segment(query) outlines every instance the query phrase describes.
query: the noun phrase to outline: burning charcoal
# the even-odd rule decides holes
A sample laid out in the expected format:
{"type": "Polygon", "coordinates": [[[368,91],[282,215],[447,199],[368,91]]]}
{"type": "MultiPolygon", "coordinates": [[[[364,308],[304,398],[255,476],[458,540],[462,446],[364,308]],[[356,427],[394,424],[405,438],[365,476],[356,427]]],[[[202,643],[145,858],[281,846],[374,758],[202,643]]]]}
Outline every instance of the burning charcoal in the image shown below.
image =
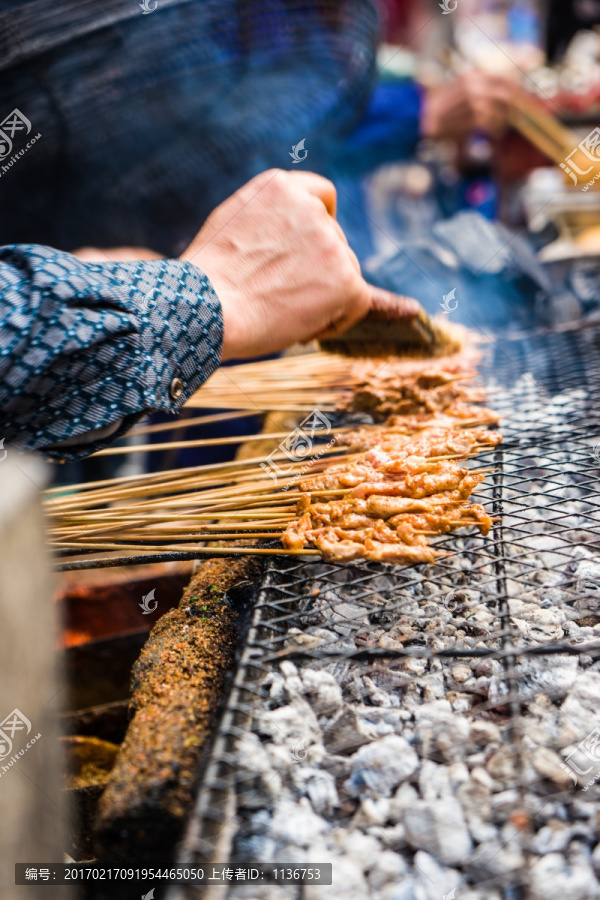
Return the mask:
{"type": "Polygon", "coordinates": [[[467,863],[465,871],[475,879],[482,881],[492,878],[501,877],[506,880],[510,881],[512,875],[516,876],[523,865],[523,856],[520,850],[510,845],[506,846],[498,839],[491,839],[485,843],[480,844],[474,851],[467,863]]]}
{"type": "MultiPolygon", "coordinates": [[[[302,894],[303,900],[323,900],[324,895],[330,900],[364,900],[370,895],[362,867],[349,857],[345,856],[340,859],[328,857],[332,861],[335,874],[332,886],[327,888],[307,882],[302,888],[302,894]]],[[[315,862],[323,862],[320,857],[315,862]]],[[[273,900],[273,894],[271,894],[271,900],[273,900]]]]}
{"type": "Polygon", "coordinates": [[[261,810],[266,806],[270,806],[279,795],[282,789],[282,778],[279,772],[273,766],[268,751],[254,733],[242,735],[236,747],[237,754],[240,761],[240,768],[244,774],[242,785],[239,792],[239,801],[240,808],[261,810]]]}
{"type": "Polygon", "coordinates": [[[572,780],[569,775],[562,766],[564,765],[562,760],[553,750],[543,746],[537,748],[529,753],[528,757],[536,771],[543,777],[551,781],[561,790],[568,790],[572,785],[572,780]]]}
{"type": "Polygon", "coordinates": [[[306,767],[292,769],[292,780],[299,791],[310,799],[313,809],[321,815],[331,815],[333,811],[339,804],[339,800],[334,778],[319,769],[306,767]]]}
{"type": "Polygon", "coordinates": [[[332,716],[342,707],[342,691],[333,675],[325,671],[309,668],[303,668],[300,673],[304,690],[314,710],[317,715],[332,716]]]}
{"type": "Polygon", "coordinates": [[[293,701],[287,705],[268,711],[257,709],[255,713],[259,733],[269,737],[274,744],[296,745],[299,741],[313,742],[320,739],[320,729],[314,712],[305,700],[300,697],[294,697],[293,701]]]}
{"type": "Polygon", "coordinates": [[[524,659],[519,662],[519,692],[522,699],[533,697],[540,693],[546,694],[553,699],[560,699],[565,696],[577,679],[579,670],[577,656],[563,654],[558,654],[534,659],[524,659]]]}
{"type": "Polygon", "coordinates": [[[397,851],[405,849],[407,846],[404,827],[401,823],[391,826],[387,826],[375,825],[366,827],[366,833],[378,838],[382,844],[383,847],[397,851]]]}
{"type": "Polygon", "coordinates": [[[424,757],[441,752],[443,758],[451,761],[462,757],[465,753],[469,732],[469,723],[465,718],[455,715],[449,702],[445,700],[438,700],[422,705],[414,711],[416,725],[415,730],[416,741],[424,757]]]}
{"type": "Polygon", "coordinates": [[[441,865],[433,856],[423,851],[418,851],[415,856],[415,867],[417,874],[417,882],[422,900],[440,900],[443,896],[451,895],[457,890],[461,882],[461,876],[459,872],[441,865]]]}
{"type": "Polygon", "coordinates": [[[535,862],[530,871],[530,880],[529,887],[531,900],[564,900],[565,896],[572,900],[595,900],[598,896],[598,884],[588,858],[582,852],[577,852],[570,855],[568,864],[562,854],[556,853],[549,853],[535,862]]]}
{"type": "Polygon", "coordinates": [[[563,624],[566,620],[566,616],[563,610],[558,608],[543,609],[534,604],[515,599],[509,599],[509,608],[512,621],[522,637],[539,642],[557,641],[563,638],[563,624]]]}
{"type": "Polygon", "coordinates": [[[359,723],[365,727],[365,732],[372,733],[374,737],[381,737],[393,733],[404,733],[406,720],[409,718],[407,711],[394,708],[377,707],[363,706],[357,706],[356,710],[359,716],[359,723]]]}
{"type": "Polygon", "coordinates": [[[369,697],[375,706],[386,708],[390,708],[392,705],[392,699],[388,693],[378,688],[371,678],[365,675],[363,678],[363,683],[369,697]]]}
{"type": "MultiPolygon", "coordinates": [[[[235,849],[248,849],[248,831],[276,844],[276,857],[326,859],[350,876],[326,891],[335,900],[437,900],[456,893],[457,900],[509,900],[530,877],[523,845],[534,858],[559,852],[568,876],[579,853],[589,871],[597,821],[595,789],[576,795],[562,766],[565,757],[600,721],[600,663],[568,654],[519,656],[515,659],[467,656],[469,651],[501,651],[505,637],[518,647],[563,641],[571,643],[598,641],[600,600],[589,586],[594,578],[600,585],[600,565],[589,547],[597,538],[581,517],[600,519],[600,507],[579,477],[580,441],[567,437],[555,446],[546,441],[546,428],[572,410],[578,392],[566,391],[556,402],[525,376],[510,391],[525,398],[528,414],[511,422],[511,436],[520,441],[522,424],[530,431],[536,421],[545,442],[513,452],[508,445],[502,462],[504,542],[501,565],[511,621],[502,615],[497,551],[479,536],[454,536],[439,543],[453,552],[440,565],[395,570],[374,564],[336,567],[294,563],[294,579],[303,570],[310,573],[293,621],[303,629],[289,629],[284,639],[289,650],[320,650],[330,654],[325,664],[301,657],[288,660],[264,682],[267,714],[276,718],[270,725],[254,724],[265,758],[245,761],[272,816],[269,821],[242,819],[235,849]],[[289,756],[303,721],[305,756],[295,761],[289,756]],[[298,841],[291,825],[277,833],[278,823],[300,815],[302,838],[298,841]],[[269,772],[282,773],[279,794],[261,783],[269,772]],[[517,728],[508,728],[515,688],[521,712],[517,728]],[[435,657],[450,648],[461,648],[465,657],[435,657]],[[582,579],[590,582],[579,596],[572,585],[582,579]],[[589,854],[576,849],[573,839],[585,841],[589,854]],[[342,658],[358,648],[362,658],[342,658]],[[422,653],[398,658],[398,651],[422,653]],[[307,705],[314,718],[304,719],[307,705]]],[[[317,900],[323,890],[314,886],[302,891],[309,900],[317,900]]],[[[561,899],[577,895],[577,881],[561,890],[561,899]]],[[[482,489],[486,505],[493,498],[490,485],[482,489]]],[[[600,844],[595,854],[600,873],[600,844]]]]}
{"type": "Polygon", "coordinates": [[[592,854],[591,861],[596,875],[599,876],[600,874],[600,842],[595,847],[592,854]]]}
{"type": "Polygon", "coordinates": [[[368,882],[371,889],[375,891],[379,891],[386,885],[391,883],[395,884],[404,877],[407,871],[407,866],[405,860],[398,854],[390,850],[385,850],[378,853],[375,857],[374,862],[368,874],[368,882]]]}
{"type": "Polygon", "coordinates": [[[352,821],[352,828],[360,828],[365,829],[370,826],[377,825],[384,825],[390,817],[391,807],[391,801],[387,798],[379,798],[376,800],[369,797],[361,799],[360,806],[352,821]]]}
{"type": "Polygon", "coordinates": [[[351,796],[361,796],[365,795],[389,797],[395,787],[415,772],[418,767],[418,756],[405,739],[397,735],[388,735],[358,750],[351,759],[352,771],[351,776],[344,785],[351,796]]]}
{"type": "Polygon", "coordinates": [[[532,839],[529,844],[530,849],[535,853],[541,856],[555,852],[560,852],[565,851],[570,842],[572,834],[572,829],[561,822],[555,820],[551,820],[548,824],[541,828],[532,839]]]}
{"type": "Polygon", "coordinates": [[[404,811],[404,823],[408,843],[417,849],[425,850],[442,862],[448,865],[466,864],[472,851],[472,843],[461,807],[457,800],[449,798],[429,802],[423,800],[417,801],[404,811]]]}
{"type": "Polygon", "coordinates": [[[368,624],[367,610],[362,606],[342,600],[334,591],[326,591],[319,594],[314,605],[314,610],[319,612],[324,624],[330,627],[340,635],[345,637],[354,633],[359,624],[368,624]]]}
{"type": "Polygon", "coordinates": [[[469,735],[471,741],[479,746],[486,746],[491,743],[501,743],[501,733],[499,727],[492,722],[482,719],[478,719],[471,723],[469,735]]]}
{"type": "Polygon", "coordinates": [[[570,743],[577,743],[582,740],[596,727],[600,727],[600,672],[587,671],[580,674],[573,684],[566,698],[562,704],[560,720],[563,727],[563,732],[560,739],[560,746],[564,747],[570,743]]]}
{"type": "Polygon", "coordinates": [[[333,834],[334,846],[346,856],[352,858],[364,870],[370,869],[374,860],[382,849],[378,836],[367,835],[357,830],[349,830],[337,829],[333,834]]]}
{"type": "Polygon", "coordinates": [[[269,822],[269,834],[280,843],[305,847],[319,835],[328,830],[330,826],[322,817],[317,815],[312,809],[309,800],[305,797],[295,800],[281,797],[269,822]]]}
{"type": "Polygon", "coordinates": [[[323,735],[324,744],[330,753],[338,754],[352,751],[376,738],[376,734],[361,724],[355,710],[348,706],[337,716],[333,719],[325,729],[323,735]]]}

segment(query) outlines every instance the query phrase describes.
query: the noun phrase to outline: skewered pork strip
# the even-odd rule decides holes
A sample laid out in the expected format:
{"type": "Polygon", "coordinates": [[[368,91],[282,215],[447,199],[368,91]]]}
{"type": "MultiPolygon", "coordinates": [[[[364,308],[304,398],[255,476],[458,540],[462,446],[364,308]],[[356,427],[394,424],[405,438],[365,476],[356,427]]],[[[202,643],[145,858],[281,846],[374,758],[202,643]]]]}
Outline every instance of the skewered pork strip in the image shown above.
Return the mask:
{"type": "Polygon", "coordinates": [[[297,505],[297,519],[289,525],[282,540],[285,546],[296,550],[313,543],[327,561],[365,559],[409,564],[434,561],[440,553],[429,546],[428,537],[466,526],[475,526],[483,536],[488,534],[493,521],[481,505],[469,502],[470,495],[485,476],[459,463],[484,448],[493,448],[503,439],[499,433],[474,427],[460,427],[461,422],[470,425],[497,425],[499,418],[492,410],[473,405],[484,401],[484,391],[467,384],[477,373],[458,357],[452,362],[436,361],[392,360],[380,367],[366,363],[360,384],[345,408],[366,411],[386,420],[384,425],[365,426],[338,436],[338,443],[349,447],[353,456],[321,473],[300,480],[299,487],[305,493],[297,505]],[[324,494],[335,495],[326,501],[324,494]]]}
{"type": "MultiPolygon", "coordinates": [[[[403,448],[409,448],[414,455],[431,456],[451,454],[471,453],[477,445],[494,446],[501,441],[501,436],[496,432],[473,428],[456,428],[457,422],[442,414],[442,416],[422,417],[419,423],[414,422],[414,427],[410,427],[405,424],[405,419],[412,420],[417,417],[391,417],[385,425],[377,426],[364,426],[348,432],[341,432],[337,440],[338,445],[348,446],[352,452],[366,451],[371,448],[393,448],[399,451],[403,448]]],[[[487,421],[481,424],[497,424],[497,416],[491,414],[487,421]]]]}
{"type": "Polygon", "coordinates": [[[487,396],[483,390],[464,384],[475,376],[476,372],[472,368],[458,372],[441,369],[414,374],[399,376],[389,371],[387,365],[366,382],[364,386],[358,388],[346,402],[345,408],[356,411],[369,411],[380,419],[393,414],[411,415],[416,414],[431,414],[452,409],[452,415],[459,415],[466,404],[482,403],[487,396]]]}
{"type": "Polygon", "coordinates": [[[377,467],[360,464],[357,472],[352,472],[351,463],[346,464],[348,470],[305,480],[312,483],[313,493],[305,493],[297,505],[298,518],[288,526],[283,539],[284,546],[299,550],[309,543],[313,543],[327,560],[373,559],[405,563],[432,562],[437,553],[428,545],[427,536],[446,533],[458,527],[474,524],[484,536],[489,532],[492,520],[481,505],[468,503],[468,499],[474,488],[484,480],[483,474],[475,473],[451,460],[436,462],[423,457],[392,458],[386,455],[388,461],[377,467]],[[352,475],[364,479],[350,486],[344,498],[327,501],[319,500],[319,491],[335,489],[350,480],[352,475]]]}

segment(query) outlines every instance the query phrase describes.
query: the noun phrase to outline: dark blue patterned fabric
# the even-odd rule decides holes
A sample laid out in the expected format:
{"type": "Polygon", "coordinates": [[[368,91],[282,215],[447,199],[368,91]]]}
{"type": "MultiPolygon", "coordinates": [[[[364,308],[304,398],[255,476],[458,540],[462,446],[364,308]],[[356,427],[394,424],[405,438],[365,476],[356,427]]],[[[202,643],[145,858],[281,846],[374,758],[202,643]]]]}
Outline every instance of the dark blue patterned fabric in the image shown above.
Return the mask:
{"type": "Polygon", "coordinates": [[[145,411],[177,409],[209,377],[219,364],[222,341],[222,308],[207,277],[194,265],[175,260],[134,263],[85,263],[65,253],[39,245],[0,247],[0,437],[6,438],[6,446],[45,451],[51,456],[75,458],[101,448],[108,440],[63,451],[49,449],[52,445],[123,419],[120,429],[110,440],[127,430],[145,411]],[[184,391],[175,402],[169,394],[173,378],[183,381],[184,391]]]}

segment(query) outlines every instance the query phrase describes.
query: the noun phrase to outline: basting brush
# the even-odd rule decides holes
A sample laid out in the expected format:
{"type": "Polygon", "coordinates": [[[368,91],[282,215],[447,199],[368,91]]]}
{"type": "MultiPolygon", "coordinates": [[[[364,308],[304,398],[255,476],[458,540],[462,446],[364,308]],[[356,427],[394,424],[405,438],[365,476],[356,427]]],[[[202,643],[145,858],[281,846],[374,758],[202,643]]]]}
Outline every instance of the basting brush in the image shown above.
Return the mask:
{"type": "Polygon", "coordinates": [[[372,305],[366,317],[343,333],[320,342],[326,351],[354,356],[418,355],[435,356],[453,353],[461,348],[460,330],[431,318],[414,298],[396,294],[371,285],[372,305]]]}

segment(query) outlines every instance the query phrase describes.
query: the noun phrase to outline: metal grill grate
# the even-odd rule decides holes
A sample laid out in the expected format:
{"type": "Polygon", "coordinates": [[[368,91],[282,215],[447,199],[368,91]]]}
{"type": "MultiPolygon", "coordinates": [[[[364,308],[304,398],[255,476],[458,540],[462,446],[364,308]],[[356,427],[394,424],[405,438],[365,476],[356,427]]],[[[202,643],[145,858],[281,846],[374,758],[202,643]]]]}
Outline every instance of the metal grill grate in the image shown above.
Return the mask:
{"type": "MultiPolygon", "coordinates": [[[[489,405],[503,414],[503,445],[478,457],[476,464],[495,467],[477,497],[499,517],[489,538],[463,533],[440,538],[435,546],[449,553],[435,565],[405,568],[366,563],[345,565],[277,558],[269,565],[252,614],[252,621],[182,850],[182,863],[229,858],[334,862],[334,874],[357,865],[351,834],[375,837],[379,850],[391,849],[406,867],[395,879],[428,898],[457,892],[459,898],[533,897],[597,897],[591,852],[596,845],[600,766],[600,490],[595,442],[600,441],[600,330],[591,328],[508,339],[489,344],[481,374],[490,391],[489,405]],[[376,746],[393,734],[417,751],[417,767],[391,785],[375,776],[358,748],[376,746]],[[465,830],[463,851],[430,845],[437,834],[435,820],[420,844],[417,812],[434,819],[448,800],[465,830]],[[282,853],[281,817],[292,810],[306,818],[306,840],[290,841],[282,853]],[[326,824],[319,832],[315,816],[326,824]]],[[[378,862],[363,866],[366,893],[349,893],[341,882],[340,896],[378,896],[378,862]]]]}

